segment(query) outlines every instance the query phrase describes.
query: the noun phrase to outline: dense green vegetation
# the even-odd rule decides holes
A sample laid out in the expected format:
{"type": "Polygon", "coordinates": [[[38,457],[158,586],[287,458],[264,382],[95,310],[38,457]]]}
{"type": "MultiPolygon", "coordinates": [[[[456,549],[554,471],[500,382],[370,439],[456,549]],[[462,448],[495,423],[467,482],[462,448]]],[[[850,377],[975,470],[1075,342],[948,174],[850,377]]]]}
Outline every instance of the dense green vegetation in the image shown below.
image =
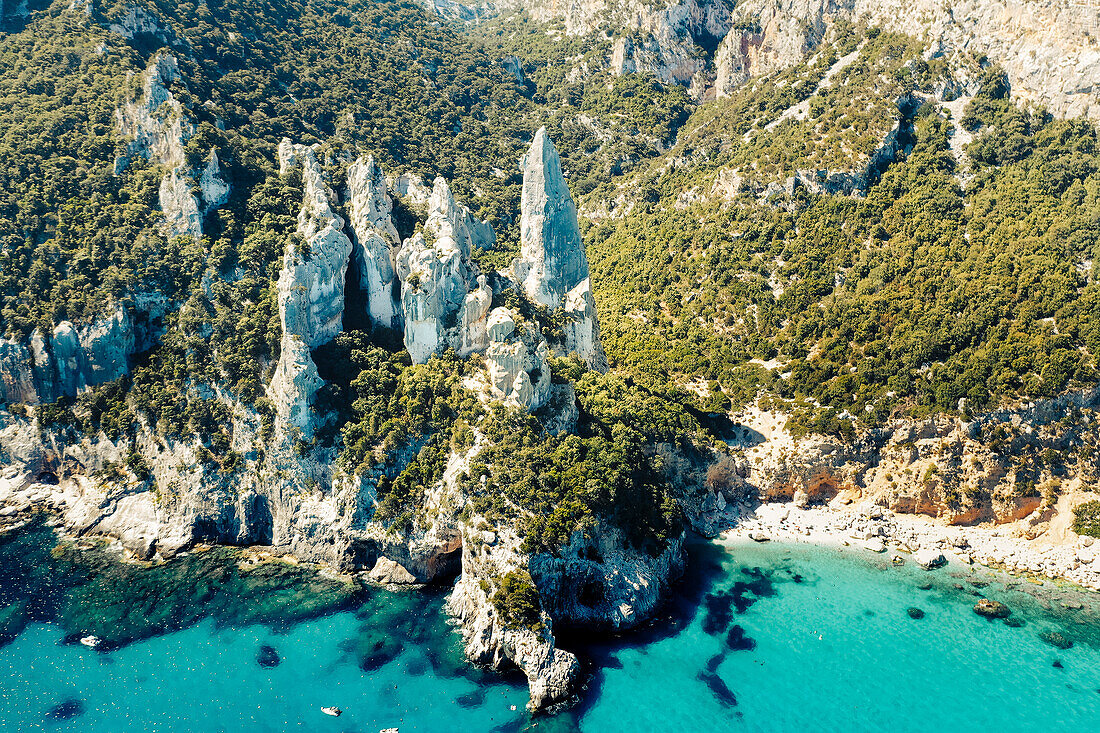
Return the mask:
{"type": "Polygon", "coordinates": [[[1081,535],[1086,535],[1094,537],[1100,537],[1100,502],[1095,500],[1082,503],[1074,508],[1074,519],[1072,528],[1075,533],[1081,535]]]}
{"type": "Polygon", "coordinates": [[[539,631],[542,625],[540,620],[541,606],[538,592],[529,574],[525,571],[511,570],[501,578],[499,587],[495,590],[491,600],[505,627],[514,629],[525,628],[535,632],[539,631]]]}
{"type": "MultiPolygon", "coordinates": [[[[911,414],[978,410],[1012,400],[1045,397],[1095,382],[1100,294],[1094,263],[1100,250],[1100,154],[1095,127],[1083,121],[1061,121],[1019,110],[1007,97],[1002,75],[989,68],[962,124],[976,132],[965,189],[950,144],[954,124],[942,108],[927,102],[912,113],[912,150],[888,168],[861,198],[794,191],[777,205],[760,203],[750,192],[728,204],[711,197],[687,206],[675,206],[680,190],[708,182],[708,166],[640,174],[639,180],[657,195],[625,218],[593,224],[586,233],[607,352],[614,363],[658,390],[672,380],[711,379],[741,405],[766,392],[780,397],[769,404],[793,412],[791,428],[852,436],[856,427],[877,424],[899,410],[911,414]]],[[[702,110],[685,125],[685,131],[731,114],[748,122],[749,111],[766,110],[753,102],[770,81],[726,102],[702,110]]],[[[914,48],[882,33],[860,51],[902,61],[914,48]]],[[[890,94],[926,86],[933,69],[894,65],[908,74],[892,77],[890,94]]],[[[737,164],[743,154],[760,155],[767,132],[742,143],[735,125],[724,160],[737,164]]],[[[814,155],[796,147],[795,159],[778,167],[779,174],[811,163],[814,155]]],[[[709,145],[695,132],[681,138],[680,155],[693,154],[690,144],[709,145]]],[[[873,55],[842,70],[859,78],[861,67],[878,64],[873,55]]],[[[787,146],[791,139],[780,125],[771,144],[787,146]]]]}

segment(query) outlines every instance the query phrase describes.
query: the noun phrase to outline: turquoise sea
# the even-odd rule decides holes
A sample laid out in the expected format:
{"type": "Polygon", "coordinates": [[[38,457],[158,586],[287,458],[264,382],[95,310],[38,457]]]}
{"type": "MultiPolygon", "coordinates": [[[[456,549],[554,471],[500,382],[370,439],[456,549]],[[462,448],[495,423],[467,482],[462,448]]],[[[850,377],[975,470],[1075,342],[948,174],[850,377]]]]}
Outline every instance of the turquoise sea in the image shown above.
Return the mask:
{"type": "Polygon", "coordinates": [[[52,538],[43,530],[28,538],[0,543],[0,731],[199,731],[235,733],[289,730],[371,732],[394,726],[403,731],[976,731],[1091,730],[1100,725],[1100,605],[1096,594],[1049,582],[1042,585],[983,569],[948,567],[931,573],[868,553],[772,544],[721,545],[700,540],[691,546],[691,570],[677,598],[651,626],[617,639],[562,635],[586,662],[586,685],[581,701],[565,714],[531,719],[524,711],[526,692],[522,679],[483,673],[463,665],[457,637],[440,610],[444,589],[398,594],[368,591],[348,595],[300,575],[264,579],[213,569],[227,561],[217,553],[177,575],[220,579],[197,591],[197,583],[131,568],[121,574],[102,559],[88,566],[77,555],[49,553],[52,538]],[[1011,625],[978,617],[971,607],[982,596],[1004,601],[1013,610],[1011,625]],[[120,628],[106,651],[89,650],[75,641],[80,631],[120,628]],[[346,712],[338,719],[321,714],[322,705],[337,705],[346,712]],[[156,625],[146,627],[134,619],[156,616],[156,625]]]}

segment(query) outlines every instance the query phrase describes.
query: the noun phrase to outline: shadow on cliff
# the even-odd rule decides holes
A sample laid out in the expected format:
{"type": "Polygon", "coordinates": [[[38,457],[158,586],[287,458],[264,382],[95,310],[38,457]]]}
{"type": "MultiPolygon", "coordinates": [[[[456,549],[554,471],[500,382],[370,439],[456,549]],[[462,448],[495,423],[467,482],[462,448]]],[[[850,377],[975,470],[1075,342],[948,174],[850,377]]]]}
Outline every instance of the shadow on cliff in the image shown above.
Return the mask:
{"type": "Polygon", "coordinates": [[[598,700],[604,681],[604,669],[622,669],[617,653],[626,648],[640,650],[642,654],[649,645],[675,636],[687,628],[704,609],[705,598],[714,591],[720,581],[728,577],[728,570],[723,568],[723,562],[728,559],[728,552],[722,547],[690,533],[684,547],[687,554],[686,571],[651,619],[642,625],[622,632],[567,630],[557,634],[557,646],[577,654],[582,666],[582,682],[579,704],[557,716],[579,722],[598,700]]]}

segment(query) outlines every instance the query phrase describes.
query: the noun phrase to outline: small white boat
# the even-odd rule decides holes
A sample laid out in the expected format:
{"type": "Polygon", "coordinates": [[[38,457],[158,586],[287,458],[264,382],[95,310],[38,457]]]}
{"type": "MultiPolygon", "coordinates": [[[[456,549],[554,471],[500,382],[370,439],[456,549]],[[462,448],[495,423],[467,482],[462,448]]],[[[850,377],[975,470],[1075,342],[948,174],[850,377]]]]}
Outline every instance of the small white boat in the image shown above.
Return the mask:
{"type": "Polygon", "coordinates": [[[381,729],[379,733],[399,733],[399,729],[395,727],[391,727],[393,728],[389,728],[381,729]]]}
{"type": "Polygon", "coordinates": [[[94,649],[99,647],[102,642],[100,638],[94,635],[88,635],[80,638],[80,643],[85,646],[94,649]]]}
{"type": "Polygon", "coordinates": [[[342,714],[342,710],[340,708],[332,706],[326,707],[321,707],[321,711],[326,714],[334,717],[338,717],[342,714]]]}

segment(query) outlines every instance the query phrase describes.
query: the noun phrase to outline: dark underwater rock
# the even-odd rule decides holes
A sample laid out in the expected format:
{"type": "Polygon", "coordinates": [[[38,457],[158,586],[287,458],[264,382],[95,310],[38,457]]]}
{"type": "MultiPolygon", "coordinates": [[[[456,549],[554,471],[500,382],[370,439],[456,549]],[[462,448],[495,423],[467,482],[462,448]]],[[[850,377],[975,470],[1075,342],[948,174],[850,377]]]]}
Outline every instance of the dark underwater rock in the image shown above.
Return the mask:
{"type": "Polygon", "coordinates": [[[727,635],[726,644],[729,649],[735,651],[750,651],[756,648],[756,642],[745,634],[745,630],[739,625],[734,625],[727,635]]]}
{"type": "Polygon", "coordinates": [[[906,610],[908,615],[911,619],[918,620],[924,618],[925,613],[922,609],[915,607],[911,607],[906,610]]]}
{"type": "Polygon", "coordinates": [[[738,704],[735,696],[725,683],[717,674],[709,672],[704,672],[699,674],[698,678],[709,688],[719,702],[725,706],[732,707],[738,704]]]}
{"type": "Polygon", "coordinates": [[[1038,638],[1056,648],[1064,650],[1071,648],[1074,642],[1059,632],[1055,631],[1045,631],[1038,634],[1038,638]]]}
{"type": "Polygon", "coordinates": [[[1023,619],[1015,617],[1010,617],[1003,620],[1004,625],[1011,628],[1020,628],[1025,627],[1026,623],[1023,619]]]}
{"type": "Polygon", "coordinates": [[[262,645],[259,650],[257,657],[257,662],[261,668],[272,668],[276,667],[280,664],[281,659],[276,649],[269,645],[262,645]]]}
{"type": "Polygon", "coordinates": [[[46,713],[45,718],[52,720],[70,720],[83,714],[85,710],[85,706],[83,701],[77,698],[71,698],[55,705],[46,713]]]}

